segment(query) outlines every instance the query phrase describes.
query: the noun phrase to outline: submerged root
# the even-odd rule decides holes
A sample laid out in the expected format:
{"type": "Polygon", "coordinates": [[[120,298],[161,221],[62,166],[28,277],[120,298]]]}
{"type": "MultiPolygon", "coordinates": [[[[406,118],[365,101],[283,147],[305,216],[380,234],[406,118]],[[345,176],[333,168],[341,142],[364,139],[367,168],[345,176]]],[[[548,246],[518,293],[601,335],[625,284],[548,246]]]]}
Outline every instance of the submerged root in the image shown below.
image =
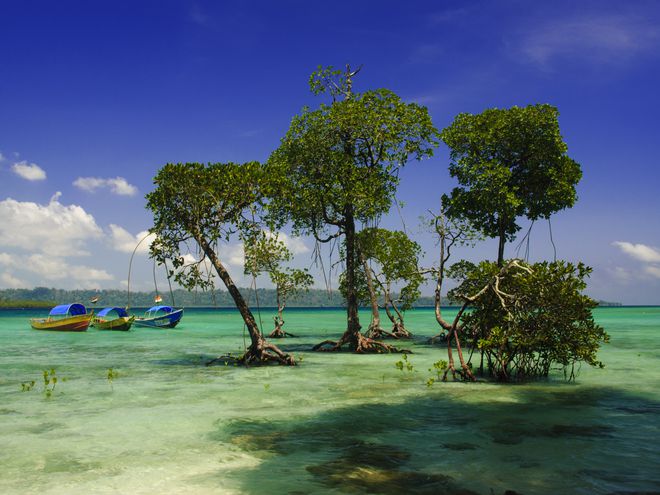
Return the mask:
{"type": "Polygon", "coordinates": [[[375,339],[392,338],[396,338],[394,335],[386,331],[379,325],[370,325],[366,333],[365,334],[365,338],[375,339]]]}
{"type": "Polygon", "coordinates": [[[443,375],[442,381],[446,383],[448,374],[451,373],[453,381],[476,381],[476,379],[468,365],[462,366],[462,369],[456,369],[454,363],[449,363],[449,364],[443,375]]]}
{"type": "Polygon", "coordinates": [[[445,333],[441,333],[429,338],[427,342],[430,344],[442,343],[446,343],[447,338],[447,334],[445,333]]]}
{"type": "Polygon", "coordinates": [[[293,356],[283,352],[276,346],[264,340],[257,346],[251,346],[244,355],[240,359],[243,365],[248,366],[258,365],[271,363],[275,363],[283,365],[295,366],[296,364],[293,356]]]}
{"type": "Polygon", "coordinates": [[[269,338],[284,338],[288,336],[291,337],[296,337],[295,335],[285,331],[279,326],[278,326],[269,334],[269,338]]]}
{"type": "Polygon", "coordinates": [[[238,357],[233,357],[230,355],[218,357],[206,363],[207,367],[218,363],[231,364],[235,366],[256,366],[268,364],[277,364],[291,366],[295,366],[296,364],[294,357],[281,351],[278,347],[263,340],[256,345],[250,346],[242,356],[238,357]]]}
{"type": "Polygon", "coordinates": [[[344,345],[348,345],[349,349],[357,353],[410,353],[411,351],[397,348],[388,344],[366,337],[359,332],[354,333],[346,331],[339,341],[326,340],[314,346],[311,350],[318,351],[339,351],[344,345]]]}
{"type": "Polygon", "coordinates": [[[412,334],[407,330],[402,322],[397,322],[393,324],[392,334],[391,332],[392,338],[401,339],[412,339],[412,334]]]}

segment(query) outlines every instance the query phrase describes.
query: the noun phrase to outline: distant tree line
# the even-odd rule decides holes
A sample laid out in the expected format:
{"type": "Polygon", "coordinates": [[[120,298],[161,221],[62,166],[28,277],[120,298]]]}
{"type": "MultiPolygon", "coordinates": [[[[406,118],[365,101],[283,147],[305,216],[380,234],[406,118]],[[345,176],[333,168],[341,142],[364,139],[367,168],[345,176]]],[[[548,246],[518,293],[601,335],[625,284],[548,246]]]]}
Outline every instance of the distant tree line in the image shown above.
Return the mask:
{"type": "MultiPolygon", "coordinates": [[[[86,305],[99,307],[114,306],[124,307],[127,303],[127,293],[123,290],[112,289],[98,292],[94,290],[72,290],[42,287],[31,289],[0,289],[0,307],[44,307],[71,302],[80,302],[86,305]],[[95,297],[100,297],[96,305],[89,302],[95,297]]],[[[174,302],[177,307],[235,307],[233,300],[227,290],[201,291],[190,291],[179,289],[173,291],[174,302]]],[[[339,291],[331,291],[319,289],[311,289],[306,292],[302,292],[291,296],[288,307],[317,307],[321,308],[345,306],[345,300],[339,291]]],[[[262,307],[277,307],[277,291],[273,289],[259,288],[255,291],[249,288],[238,288],[242,295],[254,305],[258,304],[262,307]]],[[[149,307],[153,305],[156,292],[131,292],[130,301],[132,307],[149,307]]],[[[417,307],[433,306],[433,296],[420,296],[412,306],[417,307]]],[[[163,298],[162,304],[172,304],[170,294],[160,294],[163,298]]]]}

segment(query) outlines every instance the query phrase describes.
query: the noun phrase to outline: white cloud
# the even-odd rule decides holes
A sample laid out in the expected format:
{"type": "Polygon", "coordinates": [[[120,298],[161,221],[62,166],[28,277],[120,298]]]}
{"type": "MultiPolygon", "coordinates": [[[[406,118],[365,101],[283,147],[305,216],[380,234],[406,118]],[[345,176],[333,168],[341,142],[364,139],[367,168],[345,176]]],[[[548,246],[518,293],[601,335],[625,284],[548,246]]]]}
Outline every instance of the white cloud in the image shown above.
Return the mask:
{"type": "Polygon", "coordinates": [[[288,250],[294,255],[306,253],[310,251],[309,247],[305,244],[302,238],[298,237],[291,237],[283,232],[273,233],[269,231],[264,231],[265,235],[269,238],[275,238],[283,243],[288,250]]]}
{"type": "Polygon", "coordinates": [[[90,192],[93,192],[97,189],[105,185],[105,179],[89,177],[78,177],[72,184],[80,189],[90,192]]]}
{"type": "Polygon", "coordinates": [[[9,273],[5,272],[5,273],[0,274],[0,285],[5,288],[26,288],[28,285],[23,281],[17,278],[9,273]]]}
{"type": "Polygon", "coordinates": [[[73,185],[85,191],[93,193],[98,189],[105,188],[109,188],[111,192],[117,195],[130,196],[134,196],[138,191],[137,187],[130,184],[122,177],[110,178],[84,177],[78,177],[73,183],[73,185]]]}
{"type": "Polygon", "coordinates": [[[649,265],[645,267],[645,272],[652,277],[660,279],[660,266],[650,265],[649,265]]]}
{"type": "Polygon", "coordinates": [[[646,263],[660,263],[660,251],[656,248],[642,244],[637,244],[621,241],[611,243],[633,258],[646,263]]]}
{"type": "Polygon", "coordinates": [[[56,193],[47,205],[43,205],[32,202],[20,202],[9,198],[0,202],[0,247],[15,247],[30,252],[42,252],[54,256],[88,255],[85,245],[87,241],[102,237],[102,231],[95,221],[94,217],[78,205],[62,205],[59,201],[60,194],[56,193]]]}
{"type": "Polygon", "coordinates": [[[147,231],[142,231],[134,236],[122,227],[114,224],[110,224],[110,236],[113,247],[116,250],[127,253],[132,253],[138,245],[136,253],[147,254],[149,251],[150,246],[155,239],[155,234],[151,234],[147,231]]]}
{"type": "Polygon", "coordinates": [[[220,245],[218,255],[222,263],[235,268],[243,269],[245,262],[244,245],[243,243],[220,245]]]}
{"type": "Polygon", "coordinates": [[[44,170],[36,164],[30,164],[26,161],[22,161],[14,164],[12,168],[15,174],[27,180],[31,181],[46,180],[46,174],[44,170]]]}
{"type": "Polygon", "coordinates": [[[631,272],[625,268],[617,266],[609,269],[611,275],[621,283],[627,284],[634,278],[631,272]]]}
{"type": "Polygon", "coordinates": [[[540,66],[547,66],[554,58],[566,56],[576,58],[591,63],[610,63],[629,58],[654,47],[658,42],[660,31],[654,23],[642,17],[634,17],[623,15],[603,15],[596,17],[565,19],[558,19],[525,34],[520,42],[523,55],[532,62],[540,66]]]}
{"type": "Polygon", "coordinates": [[[0,154],[0,162],[4,161],[5,159],[5,158],[2,153],[1,151],[0,154]]]}
{"type": "Polygon", "coordinates": [[[50,280],[71,280],[80,282],[84,282],[87,287],[101,281],[106,281],[114,279],[112,275],[103,270],[81,265],[72,265],[67,262],[61,257],[55,257],[48,254],[34,254],[29,256],[21,266],[25,270],[39,275],[45,279],[50,280]]]}
{"type": "Polygon", "coordinates": [[[115,178],[107,179],[107,183],[111,190],[114,194],[128,196],[134,196],[138,191],[137,187],[130,184],[122,177],[117,177],[115,178]]]}
{"type": "Polygon", "coordinates": [[[5,266],[11,266],[15,264],[15,260],[13,256],[7,253],[0,253],[0,265],[5,266]]]}

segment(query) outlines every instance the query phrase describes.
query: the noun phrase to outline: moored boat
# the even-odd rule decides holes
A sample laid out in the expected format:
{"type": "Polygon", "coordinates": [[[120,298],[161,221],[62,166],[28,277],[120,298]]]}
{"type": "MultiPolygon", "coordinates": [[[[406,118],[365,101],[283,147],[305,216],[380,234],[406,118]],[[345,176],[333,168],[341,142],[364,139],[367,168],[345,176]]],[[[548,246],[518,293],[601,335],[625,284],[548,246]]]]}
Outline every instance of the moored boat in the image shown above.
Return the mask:
{"type": "Polygon", "coordinates": [[[109,307],[101,310],[93,319],[91,325],[99,330],[129,331],[135,319],[135,316],[129,316],[126,310],[120,307],[109,307]]]}
{"type": "Polygon", "coordinates": [[[39,330],[64,331],[79,332],[86,331],[93,317],[93,311],[88,313],[84,305],[79,303],[66,304],[55,306],[50,312],[47,318],[34,318],[30,320],[32,328],[39,330]]]}
{"type": "Polygon", "coordinates": [[[139,317],[135,318],[134,322],[135,326],[162,328],[173,328],[178,324],[182,317],[183,313],[183,309],[176,310],[170,306],[158,305],[160,306],[153,306],[146,311],[144,317],[139,317]]]}

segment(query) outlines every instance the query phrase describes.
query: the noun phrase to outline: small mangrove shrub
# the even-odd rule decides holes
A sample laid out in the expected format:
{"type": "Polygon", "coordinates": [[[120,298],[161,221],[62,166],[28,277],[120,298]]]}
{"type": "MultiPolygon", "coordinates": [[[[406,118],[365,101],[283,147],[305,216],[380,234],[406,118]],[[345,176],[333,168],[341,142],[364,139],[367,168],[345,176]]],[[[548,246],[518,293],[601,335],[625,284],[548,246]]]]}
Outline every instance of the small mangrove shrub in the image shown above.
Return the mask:
{"type": "Polygon", "coordinates": [[[111,368],[109,368],[107,372],[107,380],[112,390],[114,390],[113,383],[114,379],[118,377],[119,373],[111,368]]]}
{"type": "Polygon", "coordinates": [[[405,368],[405,370],[410,373],[414,371],[414,366],[410,360],[408,359],[408,355],[403,353],[402,358],[402,359],[396,362],[395,363],[396,368],[401,371],[403,372],[405,368]]]}
{"type": "Polygon", "coordinates": [[[426,383],[427,387],[430,387],[437,381],[443,380],[446,375],[446,372],[448,368],[448,362],[444,360],[440,360],[432,364],[432,368],[429,368],[428,371],[435,374],[435,376],[430,376],[426,383]]]}

